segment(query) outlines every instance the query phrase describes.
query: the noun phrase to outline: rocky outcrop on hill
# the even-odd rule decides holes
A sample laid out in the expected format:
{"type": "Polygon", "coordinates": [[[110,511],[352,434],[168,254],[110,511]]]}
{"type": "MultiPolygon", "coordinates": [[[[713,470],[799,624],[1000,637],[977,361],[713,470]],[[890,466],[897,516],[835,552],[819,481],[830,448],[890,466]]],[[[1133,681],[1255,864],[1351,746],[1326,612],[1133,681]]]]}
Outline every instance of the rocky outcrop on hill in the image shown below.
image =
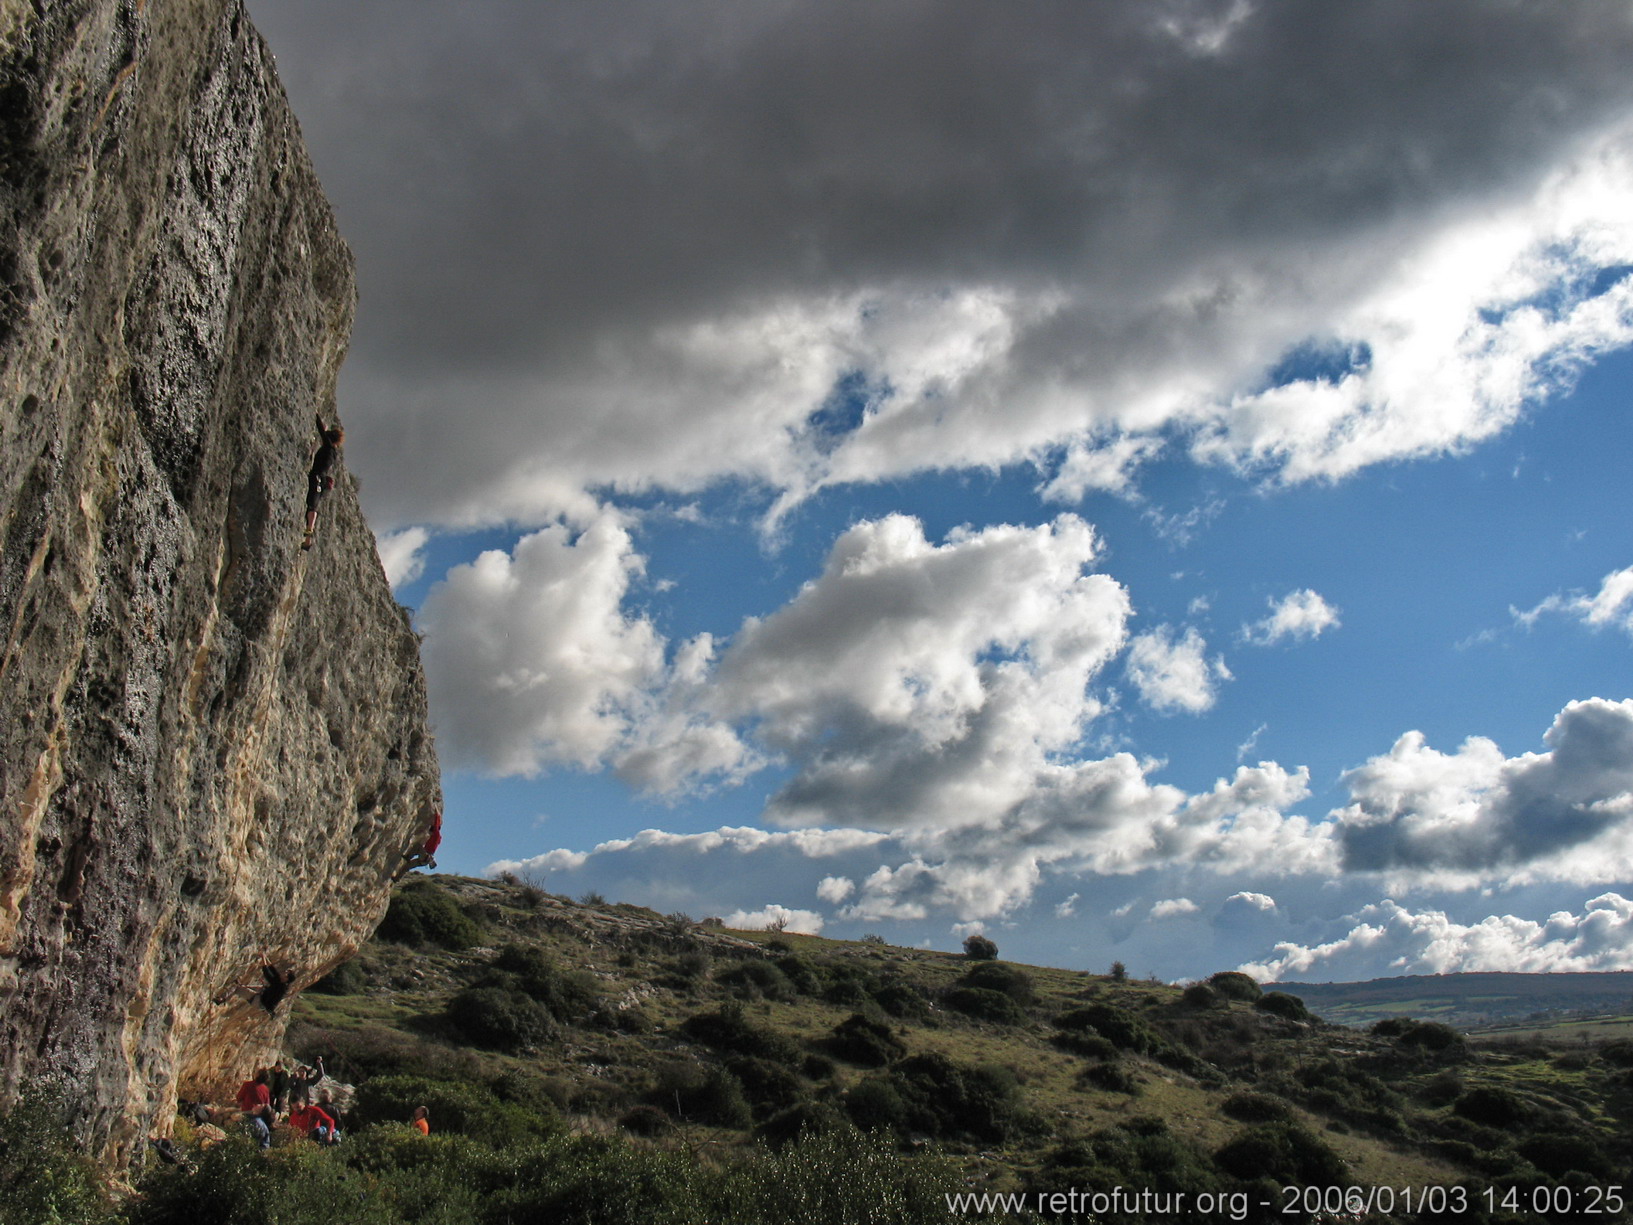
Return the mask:
{"type": "Polygon", "coordinates": [[[277,1045],[284,1021],[247,1001],[216,1007],[211,996],[254,975],[262,949],[307,984],[356,950],[384,913],[392,871],[441,803],[416,637],[389,589],[348,477],[327,498],[313,550],[298,547],[315,412],[330,420],[355,298],[351,257],[337,233],[265,47],[238,0],[0,0],[0,1102],[40,1077],[58,1080],[81,1110],[80,1128],[99,1150],[124,1161],[149,1129],[165,1127],[178,1092],[221,1094],[277,1045]]]}

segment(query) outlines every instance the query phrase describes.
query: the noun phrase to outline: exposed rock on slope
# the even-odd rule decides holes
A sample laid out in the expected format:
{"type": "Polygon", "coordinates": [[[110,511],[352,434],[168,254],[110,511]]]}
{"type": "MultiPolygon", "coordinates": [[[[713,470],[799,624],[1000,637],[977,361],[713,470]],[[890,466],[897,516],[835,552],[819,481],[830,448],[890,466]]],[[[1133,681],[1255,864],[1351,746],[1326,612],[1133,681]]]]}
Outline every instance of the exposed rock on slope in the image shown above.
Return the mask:
{"type": "Polygon", "coordinates": [[[253,975],[259,950],[297,968],[303,986],[357,948],[385,910],[391,871],[441,802],[416,639],[388,587],[347,477],[326,500],[314,550],[298,550],[314,411],[330,419],[354,302],[351,255],[338,236],[264,45],[237,0],[0,0],[0,1100],[45,1072],[61,1077],[84,1107],[83,1128],[97,1145],[122,1160],[182,1093],[226,1090],[281,1036],[282,1024],[252,1004],[210,1005],[227,983],[253,975]]]}

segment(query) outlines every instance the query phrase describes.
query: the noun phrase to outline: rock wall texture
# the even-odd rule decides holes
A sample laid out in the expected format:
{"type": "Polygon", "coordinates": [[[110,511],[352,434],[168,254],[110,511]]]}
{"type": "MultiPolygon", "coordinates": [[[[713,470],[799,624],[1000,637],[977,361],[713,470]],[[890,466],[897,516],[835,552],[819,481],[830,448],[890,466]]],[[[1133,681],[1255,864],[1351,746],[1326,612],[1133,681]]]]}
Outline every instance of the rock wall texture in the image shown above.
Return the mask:
{"type": "Polygon", "coordinates": [[[287,1006],[272,1018],[249,1000],[215,1007],[210,997],[254,976],[260,951],[296,968],[302,987],[354,952],[384,913],[392,871],[441,803],[417,640],[388,587],[348,476],[327,497],[313,550],[299,548],[314,412],[335,419],[334,389],[355,303],[352,261],[312,170],[266,48],[237,0],[0,0],[0,1102],[41,1076],[67,1087],[87,1138],[116,1161],[128,1160],[149,1131],[166,1129],[177,1094],[225,1094],[281,1040],[287,1006]]]}

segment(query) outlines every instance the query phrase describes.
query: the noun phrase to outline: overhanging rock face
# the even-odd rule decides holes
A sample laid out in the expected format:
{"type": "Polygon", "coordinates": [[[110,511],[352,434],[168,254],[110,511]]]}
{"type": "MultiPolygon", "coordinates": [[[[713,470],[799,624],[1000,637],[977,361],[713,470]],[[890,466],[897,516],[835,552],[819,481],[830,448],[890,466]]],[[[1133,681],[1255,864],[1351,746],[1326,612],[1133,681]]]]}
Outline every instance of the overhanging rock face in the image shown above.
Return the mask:
{"type": "Polygon", "coordinates": [[[224,1094],[275,1048],[284,1024],[248,1001],[214,1007],[210,997],[253,974],[262,949],[309,983],[355,950],[383,915],[392,872],[441,802],[416,636],[391,595],[348,477],[327,497],[313,550],[298,548],[315,412],[330,420],[355,299],[351,256],[338,234],[263,43],[237,0],[0,0],[0,1101],[39,1078],[56,1080],[82,1109],[81,1128],[99,1149],[122,1162],[149,1131],[167,1129],[176,1094],[224,1094]]]}

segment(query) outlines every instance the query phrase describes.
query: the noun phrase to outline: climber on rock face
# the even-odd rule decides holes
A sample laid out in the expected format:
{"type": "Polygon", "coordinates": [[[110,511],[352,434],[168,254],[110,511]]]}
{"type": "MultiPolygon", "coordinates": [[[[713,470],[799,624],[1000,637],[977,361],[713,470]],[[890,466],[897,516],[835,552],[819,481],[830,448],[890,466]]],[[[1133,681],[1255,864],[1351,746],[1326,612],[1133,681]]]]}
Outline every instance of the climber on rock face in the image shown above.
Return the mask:
{"type": "Polygon", "coordinates": [[[305,529],[302,549],[310,549],[313,542],[319,501],[334,485],[332,470],[339,458],[345,432],[338,425],[327,428],[320,414],[315,418],[320,442],[314,453],[309,473],[309,482],[306,503],[305,529]]]}
{"type": "Polygon", "coordinates": [[[232,985],[214,998],[213,1002],[219,1005],[227,1003],[234,995],[242,994],[244,998],[258,1001],[268,1014],[272,1014],[285,997],[295,978],[294,970],[280,970],[263,952],[261,956],[260,971],[262,982],[232,985]]]}
{"type": "Polygon", "coordinates": [[[399,879],[413,869],[422,866],[436,867],[434,855],[441,842],[442,815],[439,809],[433,816],[426,839],[419,850],[404,853],[405,862],[392,879],[399,879]]]}

